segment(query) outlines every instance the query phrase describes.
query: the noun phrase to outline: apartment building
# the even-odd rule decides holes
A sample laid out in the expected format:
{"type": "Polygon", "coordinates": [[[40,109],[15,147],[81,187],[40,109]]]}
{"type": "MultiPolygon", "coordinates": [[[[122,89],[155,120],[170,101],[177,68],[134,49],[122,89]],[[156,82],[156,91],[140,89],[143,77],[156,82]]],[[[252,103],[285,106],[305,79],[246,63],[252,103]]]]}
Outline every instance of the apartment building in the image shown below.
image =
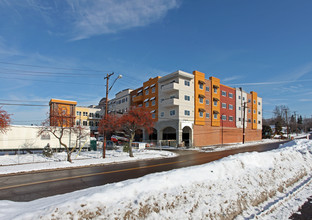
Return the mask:
{"type": "Polygon", "coordinates": [[[108,111],[109,113],[122,114],[128,111],[129,110],[131,101],[130,94],[133,90],[128,88],[129,89],[125,89],[117,93],[114,98],[108,101],[108,111]]]}
{"type": "Polygon", "coordinates": [[[194,112],[194,77],[192,74],[179,70],[163,77],[158,80],[159,86],[159,90],[158,94],[159,100],[159,108],[158,121],[156,125],[157,133],[158,140],[175,140],[177,144],[185,143],[187,145],[192,145],[193,136],[194,112]]]}
{"type": "Polygon", "coordinates": [[[70,127],[74,125],[75,119],[75,111],[77,102],[73,101],[56,99],[51,99],[49,103],[50,108],[50,112],[49,117],[51,126],[63,126],[70,127]],[[62,122],[59,122],[61,118],[62,122]]]}

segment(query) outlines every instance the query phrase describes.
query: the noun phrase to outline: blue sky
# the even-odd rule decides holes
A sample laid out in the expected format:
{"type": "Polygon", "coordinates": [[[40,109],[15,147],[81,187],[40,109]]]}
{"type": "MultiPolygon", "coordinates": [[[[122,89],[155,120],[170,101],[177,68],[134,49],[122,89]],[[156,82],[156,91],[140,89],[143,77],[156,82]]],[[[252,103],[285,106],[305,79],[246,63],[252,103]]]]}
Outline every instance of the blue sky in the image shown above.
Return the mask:
{"type": "MultiPolygon", "coordinates": [[[[285,105],[303,116],[312,117],[312,27],[312,2],[303,0],[298,1],[288,0],[264,0],[260,1],[240,0],[127,0],[96,0],[92,1],[80,0],[1,0],[0,8],[0,103],[16,103],[45,105],[52,98],[75,100],[81,105],[97,104],[100,99],[105,96],[105,84],[104,77],[106,73],[115,72],[112,80],[119,74],[124,75],[122,79],[118,80],[110,93],[110,99],[121,89],[138,87],[151,77],[162,76],[179,69],[191,73],[196,70],[206,73],[207,77],[214,76],[221,79],[221,83],[234,87],[242,87],[246,91],[256,91],[263,100],[263,113],[265,118],[271,117],[274,105],[285,105]]],[[[34,106],[30,107],[4,105],[4,109],[13,114],[12,118],[15,124],[38,124],[46,117],[47,107],[34,106]]]]}

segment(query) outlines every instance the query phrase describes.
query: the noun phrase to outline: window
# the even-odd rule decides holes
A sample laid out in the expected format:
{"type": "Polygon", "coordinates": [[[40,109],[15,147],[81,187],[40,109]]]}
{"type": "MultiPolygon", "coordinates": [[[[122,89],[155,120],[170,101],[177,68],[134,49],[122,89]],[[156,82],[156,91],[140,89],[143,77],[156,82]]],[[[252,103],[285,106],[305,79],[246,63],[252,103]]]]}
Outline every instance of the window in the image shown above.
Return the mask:
{"type": "Polygon", "coordinates": [[[163,117],[164,117],[164,112],[161,112],[160,116],[163,117]]]}
{"type": "Polygon", "coordinates": [[[99,113],[95,113],[95,117],[98,118],[100,118],[99,113]]]}
{"type": "Polygon", "coordinates": [[[152,87],[152,93],[155,93],[155,87],[152,87]]]}
{"type": "Polygon", "coordinates": [[[261,121],[258,121],[258,124],[261,124],[261,121]]]}
{"type": "Polygon", "coordinates": [[[258,103],[259,107],[261,104],[259,101],[258,103]]]}
{"type": "Polygon", "coordinates": [[[145,107],[149,107],[149,102],[146,102],[145,105],[145,107]]]}
{"type": "Polygon", "coordinates": [[[152,100],[152,106],[155,106],[155,100],[152,100]]]}
{"type": "Polygon", "coordinates": [[[77,116],[81,116],[81,112],[79,111],[77,111],[77,116]]]}
{"type": "Polygon", "coordinates": [[[209,101],[210,100],[206,99],[206,105],[209,105],[209,101]]]}
{"type": "Polygon", "coordinates": [[[229,93],[229,98],[233,98],[233,94],[231,93],[229,93]]]}
{"type": "Polygon", "coordinates": [[[189,110],[185,110],[184,113],[184,115],[189,116],[190,116],[190,111],[189,110]]]}
{"type": "Polygon", "coordinates": [[[83,126],[87,126],[87,121],[83,121],[83,126]]]}
{"type": "Polygon", "coordinates": [[[256,114],[256,110],[252,111],[255,113],[253,114],[256,114]]]}
{"type": "Polygon", "coordinates": [[[89,117],[94,117],[94,113],[89,113],[89,117]]]}
{"type": "Polygon", "coordinates": [[[255,103],[253,104],[256,104],[256,100],[252,101],[255,103]]]}
{"type": "Polygon", "coordinates": [[[251,101],[251,99],[248,99],[248,103],[252,102],[251,101]]]}
{"type": "Polygon", "coordinates": [[[241,109],[240,105],[238,109],[241,110],[241,109]]]}
{"type": "Polygon", "coordinates": [[[89,121],[89,126],[94,126],[94,122],[93,121],[89,121]]]}
{"type": "Polygon", "coordinates": [[[214,113],[213,115],[214,119],[217,119],[218,118],[218,114],[214,113]]]}
{"type": "Polygon", "coordinates": [[[232,110],[233,110],[233,105],[229,104],[229,109],[232,110]]]}
{"type": "Polygon", "coordinates": [[[126,103],[127,101],[127,96],[125,99],[126,103]]]}
{"type": "Polygon", "coordinates": [[[202,103],[203,103],[203,97],[199,97],[199,102],[202,103]]]}
{"type": "Polygon", "coordinates": [[[214,102],[213,100],[214,106],[217,106],[217,101],[215,100],[214,102]]]}
{"type": "Polygon", "coordinates": [[[123,98],[122,101],[123,104],[125,102],[125,98],[123,98]]]}
{"type": "Polygon", "coordinates": [[[78,120],[76,121],[76,125],[80,125],[82,123],[80,122],[82,121],[78,120]]]}
{"type": "Polygon", "coordinates": [[[248,109],[248,113],[251,113],[251,109],[248,109]]]}
{"type": "Polygon", "coordinates": [[[203,83],[199,83],[199,89],[203,89],[203,83]]]}
{"type": "Polygon", "coordinates": [[[248,119],[249,124],[251,121],[251,119],[248,119]]]}
{"type": "Polygon", "coordinates": [[[152,119],[155,119],[155,113],[152,113],[152,119]]]}
{"type": "Polygon", "coordinates": [[[171,110],[170,112],[170,116],[174,116],[175,114],[175,110],[171,110]]]}
{"type": "Polygon", "coordinates": [[[206,86],[206,91],[209,92],[209,86],[206,86]]]}
{"type": "Polygon", "coordinates": [[[245,97],[243,97],[243,102],[245,99],[245,97]]]}
{"type": "Polygon", "coordinates": [[[241,96],[238,96],[238,99],[241,99],[241,96]]]}
{"type": "Polygon", "coordinates": [[[254,119],[253,123],[256,123],[256,120],[254,119]]]}
{"type": "Polygon", "coordinates": [[[222,103],[222,108],[225,108],[226,110],[227,104],[226,103],[222,103]]]}
{"type": "Polygon", "coordinates": [[[88,116],[88,112],[83,112],[83,116],[88,116]]]}
{"type": "Polygon", "coordinates": [[[226,115],[222,115],[221,119],[222,117],[222,120],[227,120],[227,116],[226,115]]]}
{"type": "Polygon", "coordinates": [[[217,93],[217,89],[218,88],[214,87],[214,93],[217,93]]]}
{"type": "Polygon", "coordinates": [[[262,112],[258,111],[258,114],[261,115],[261,113],[262,112]]]}
{"type": "Polygon", "coordinates": [[[149,90],[147,88],[145,91],[145,95],[148,95],[149,94],[149,90]]]}
{"type": "Polygon", "coordinates": [[[185,94],[185,99],[186,101],[190,101],[190,96],[186,95],[185,94]]]}
{"type": "Polygon", "coordinates": [[[239,116],[238,121],[241,121],[241,118],[239,116]]]}
{"type": "Polygon", "coordinates": [[[208,113],[206,113],[206,118],[209,118],[210,116],[210,114],[208,113]]]}
{"type": "Polygon", "coordinates": [[[233,116],[229,116],[229,121],[233,121],[233,116]]]}
{"type": "Polygon", "coordinates": [[[185,86],[190,86],[190,81],[185,80],[184,82],[185,86]]]}
{"type": "Polygon", "coordinates": [[[203,112],[201,111],[199,111],[199,116],[202,117],[203,117],[203,112]]]}
{"type": "Polygon", "coordinates": [[[99,126],[99,122],[97,120],[95,123],[95,126],[99,126]]]}
{"type": "Polygon", "coordinates": [[[226,91],[222,91],[221,93],[223,94],[221,95],[226,97],[226,93],[227,95],[226,91]]]}

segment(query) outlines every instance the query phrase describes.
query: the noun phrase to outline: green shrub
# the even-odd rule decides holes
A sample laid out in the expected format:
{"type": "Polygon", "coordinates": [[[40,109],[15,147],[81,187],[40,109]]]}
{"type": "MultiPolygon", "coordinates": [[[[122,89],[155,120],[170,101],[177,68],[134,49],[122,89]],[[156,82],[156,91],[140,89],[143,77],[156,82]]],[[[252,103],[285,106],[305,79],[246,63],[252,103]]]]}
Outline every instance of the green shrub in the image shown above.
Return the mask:
{"type": "Polygon", "coordinates": [[[125,143],[123,146],[123,152],[127,152],[128,154],[129,150],[129,143],[125,143]]]}
{"type": "Polygon", "coordinates": [[[47,157],[52,157],[53,153],[53,151],[50,147],[49,144],[43,148],[43,155],[47,157]]]}

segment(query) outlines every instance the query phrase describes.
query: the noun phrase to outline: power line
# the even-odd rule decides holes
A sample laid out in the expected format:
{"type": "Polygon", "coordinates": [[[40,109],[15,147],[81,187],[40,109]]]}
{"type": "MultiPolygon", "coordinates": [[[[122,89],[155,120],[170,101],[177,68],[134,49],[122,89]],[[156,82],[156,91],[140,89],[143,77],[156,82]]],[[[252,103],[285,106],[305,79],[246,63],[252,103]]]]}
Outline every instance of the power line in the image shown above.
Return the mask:
{"type": "Polygon", "coordinates": [[[110,71],[103,71],[88,69],[90,70],[85,69],[71,68],[66,68],[56,67],[52,67],[37,65],[23,64],[19,63],[7,62],[0,61],[0,63],[5,64],[19,66],[24,66],[40,68],[58,69],[61,70],[68,70],[83,71],[100,72],[106,73],[108,72],[112,72],[110,71]]]}
{"type": "Polygon", "coordinates": [[[42,80],[36,79],[27,79],[23,78],[9,77],[4,77],[0,76],[0,78],[9,79],[13,80],[13,79],[17,80],[21,80],[36,81],[49,83],[53,82],[51,83],[59,83],[66,84],[71,85],[69,84],[85,85],[99,86],[103,86],[101,84],[89,83],[79,83],[75,82],[61,81],[42,80]]]}
{"type": "Polygon", "coordinates": [[[44,107],[48,106],[50,105],[42,105],[28,104],[23,104],[19,103],[21,104],[13,103],[0,103],[0,105],[4,105],[19,106],[46,106],[44,107]]]}
{"type": "Polygon", "coordinates": [[[45,102],[45,103],[49,101],[42,101],[30,100],[32,101],[26,100],[12,100],[4,99],[0,99],[0,101],[13,102],[45,102]]]}
{"type": "MultiPolygon", "coordinates": [[[[45,76],[52,75],[67,75],[67,77],[74,76],[92,76],[94,77],[103,76],[103,73],[92,74],[88,73],[84,74],[86,73],[79,74],[75,73],[59,72],[54,72],[48,71],[50,72],[45,71],[41,71],[25,70],[15,69],[1,68],[1,70],[13,71],[29,73],[35,73],[32,75],[41,75],[45,76]],[[68,76],[69,75],[71,76],[68,76]]],[[[22,73],[11,73],[13,72],[7,73],[5,73],[1,72],[4,74],[17,74],[22,75],[22,73]]],[[[27,74],[30,75],[32,74],[27,74]]]]}

